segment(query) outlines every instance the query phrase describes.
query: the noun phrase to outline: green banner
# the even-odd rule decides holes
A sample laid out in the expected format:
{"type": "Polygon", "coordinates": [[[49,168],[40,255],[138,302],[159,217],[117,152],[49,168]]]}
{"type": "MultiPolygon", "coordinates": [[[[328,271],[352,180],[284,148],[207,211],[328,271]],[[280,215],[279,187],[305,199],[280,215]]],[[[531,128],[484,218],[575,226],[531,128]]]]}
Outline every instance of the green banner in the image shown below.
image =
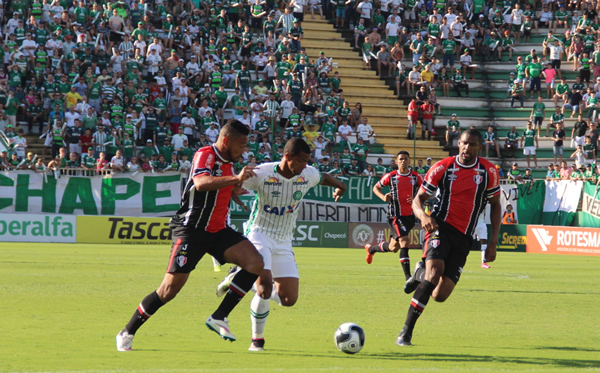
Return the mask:
{"type": "MultiPolygon", "coordinates": [[[[293,247],[317,247],[344,248],[348,247],[348,224],[344,223],[330,223],[303,221],[298,221],[294,231],[292,243],[293,247]]],[[[239,232],[243,232],[243,225],[247,219],[231,219],[230,226],[239,232]]]]}
{"type": "MultiPolygon", "coordinates": [[[[520,224],[510,225],[502,224],[500,228],[500,232],[498,238],[498,242],[497,249],[500,251],[525,252],[527,243],[527,224],[520,224]]],[[[488,226],[488,232],[491,232],[491,226],[488,226]]]]}
{"type": "Polygon", "coordinates": [[[582,200],[582,212],[581,210],[579,225],[582,227],[593,227],[595,228],[600,227],[600,186],[595,185],[592,183],[586,183],[584,187],[583,195],[582,200]]]}
{"type": "Polygon", "coordinates": [[[536,181],[532,184],[522,184],[517,186],[518,194],[516,210],[517,208],[517,221],[521,224],[541,224],[542,220],[542,211],[541,207],[543,206],[544,202],[546,187],[544,181],[536,181]]]}
{"type": "Polygon", "coordinates": [[[105,176],[64,176],[57,179],[53,177],[44,178],[42,174],[29,171],[11,171],[9,172],[0,172],[0,214],[11,213],[58,213],[62,215],[109,215],[132,216],[170,216],[179,208],[181,193],[181,173],[171,172],[160,174],[138,174],[121,173],[105,176]]]}

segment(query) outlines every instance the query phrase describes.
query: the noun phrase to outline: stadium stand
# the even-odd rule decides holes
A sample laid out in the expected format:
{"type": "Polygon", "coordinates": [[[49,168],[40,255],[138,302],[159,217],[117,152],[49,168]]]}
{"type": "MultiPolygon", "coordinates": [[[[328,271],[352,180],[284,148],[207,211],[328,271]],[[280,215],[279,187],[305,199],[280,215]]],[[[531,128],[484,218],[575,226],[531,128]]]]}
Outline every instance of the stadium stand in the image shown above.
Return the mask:
{"type": "MultiPolygon", "coordinates": [[[[545,13],[541,3],[522,4],[523,12],[508,2],[496,5],[479,0],[453,3],[405,1],[315,1],[295,0],[288,2],[207,2],[165,3],[109,2],[104,9],[93,2],[5,3],[2,32],[7,50],[0,79],[0,101],[3,105],[0,127],[13,139],[23,129],[29,152],[49,160],[47,153],[58,153],[58,146],[45,148],[43,134],[51,130],[54,103],[60,103],[58,118],[66,114],[67,129],[73,126],[67,107],[74,103],[81,115],[98,95],[80,85],[91,85],[92,76],[111,83],[101,89],[99,98],[109,98],[109,102],[93,107],[99,117],[108,110],[107,133],[116,128],[118,140],[109,139],[108,159],[122,146],[124,130],[114,120],[124,121],[128,113],[144,127],[150,106],[161,91],[159,116],[164,116],[174,138],[183,115],[179,108],[189,111],[198,128],[185,132],[191,150],[209,142],[209,122],[197,113],[214,112],[218,124],[234,116],[255,125],[262,110],[256,98],[274,92],[280,104],[285,98],[286,85],[271,89],[273,77],[291,80],[292,73],[299,72],[300,88],[289,85],[299,110],[299,136],[306,123],[324,124],[329,111],[326,91],[333,86],[336,96],[332,117],[339,122],[349,115],[341,103],[347,102],[352,113],[349,119],[353,132],[348,141],[353,153],[358,121],[366,117],[374,132],[369,137],[368,164],[383,156],[386,162],[400,149],[414,149],[415,160],[430,157],[435,161],[456,152],[456,143],[446,144],[446,125],[455,113],[462,129],[474,126],[484,131],[491,125],[501,145],[513,125],[522,136],[535,99],[530,99],[526,82],[524,107],[511,107],[508,90],[514,83],[511,72],[518,76],[518,58],[529,64],[533,48],[543,63],[553,62],[547,49],[556,40],[565,49],[560,68],[550,90],[553,95],[559,77],[565,77],[569,86],[589,67],[594,92],[600,88],[594,79],[598,76],[597,35],[597,4],[570,2],[566,9],[553,2],[545,13]],[[397,61],[408,72],[419,59],[409,48],[418,33],[425,43],[432,34],[440,50],[432,56],[459,66],[465,47],[473,60],[466,64],[464,86],[449,90],[446,98],[442,87],[437,87],[436,114],[433,118],[434,141],[421,140],[418,127],[415,141],[407,138],[407,107],[411,99],[403,88],[396,92],[397,61]],[[227,84],[225,106],[210,94],[222,82],[227,84]],[[53,75],[60,96],[53,102],[44,88],[53,75]],[[286,53],[294,60],[284,75],[279,76],[279,62],[286,53]],[[306,70],[298,66],[300,48],[305,48],[306,70]],[[322,86],[312,89],[305,80],[318,87],[321,71],[328,76],[322,86]],[[222,76],[212,70],[214,60],[224,68],[222,76]],[[456,46],[446,43],[447,34],[455,34],[456,46]],[[246,92],[247,98],[242,106],[232,105],[246,92]],[[156,48],[160,56],[155,63],[149,50],[156,48]],[[248,66],[240,82],[241,59],[248,66]],[[37,111],[37,97],[44,106],[41,116],[37,111]],[[372,44],[367,52],[363,43],[365,35],[372,44]],[[370,67],[365,69],[365,56],[371,56],[370,67]],[[68,92],[81,92],[81,102],[68,92]],[[40,118],[44,123],[42,134],[37,129],[40,118]],[[158,73],[159,91],[153,83],[158,73]],[[387,22],[397,14],[399,22],[387,22]],[[209,98],[208,105],[203,108],[203,98],[209,98]],[[583,52],[588,51],[591,61],[586,60],[583,52]],[[235,92],[234,85],[240,86],[243,92],[235,92]],[[188,77],[188,87],[180,81],[188,77]],[[451,52],[441,50],[449,44],[451,52]],[[127,34],[134,42],[123,40],[127,34]],[[112,97],[123,98],[115,104],[112,97]],[[308,14],[317,10],[315,19],[308,14]],[[548,24],[549,13],[555,18],[548,24]],[[577,64],[571,56],[579,56],[577,64]],[[252,111],[243,115],[241,109],[252,111]]],[[[554,105],[542,77],[541,90],[546,110],[539,139],[535,177],[544,177],[547,163],[554,160],[553,143],[544,133],[554,105]]],[[[528,165],[520,148],[513,158],[491,149],[491,159],[507,171],[515,161],[521,167],[528,165]]],[[[565,159],[574,151],[569,137],[577,119],[569,117],[569,110],[565,116],[565,159]]],[[[151,137],[138,128],[132,138],[140,151],[151,137]]],[[[331,155],[341,154],[346,146],[338,134],[331,155]]],[[[270,132],[268,142],[275,149],[288,135],[281,132],[280,141],[270,132]]],[[[438,77],[428,78],[423,78],[435,85],[438,77]]],[[[157,150],[166,143],[153,143],[157,150]]],[[[20,149],[17,158],[26,158],[20,149]]],[[[448,69],[449,80],[455,71],[448,69]]],[[[431,52],[425,46],[423,56],[431,52]]],[[[597,148],[597,134],[592,145],[597,148]]],[[[422,63],[416,70],[426,69],[422,63]]]]}

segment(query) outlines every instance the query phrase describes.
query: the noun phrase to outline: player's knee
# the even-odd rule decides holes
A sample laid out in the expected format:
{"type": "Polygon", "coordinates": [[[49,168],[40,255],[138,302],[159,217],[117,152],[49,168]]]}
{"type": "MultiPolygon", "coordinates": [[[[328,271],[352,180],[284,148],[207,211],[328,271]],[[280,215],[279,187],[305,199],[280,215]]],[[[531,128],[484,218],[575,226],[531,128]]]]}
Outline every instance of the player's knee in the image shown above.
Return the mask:
{"type": "Polygon", "coordinates": [[[287,307],[291,307],[295,305],[298,299],[298,296],[288,295],[280,295],[281,303],[281,305],[287,307]]]}
{"type": "Polygon", "coordinates": [[[434,294],[432,296],[433,300],[437,302],[444,302],[448,299],[449,295],[450,294],[446,294],[441,292],[440,293],[434,294]]]}

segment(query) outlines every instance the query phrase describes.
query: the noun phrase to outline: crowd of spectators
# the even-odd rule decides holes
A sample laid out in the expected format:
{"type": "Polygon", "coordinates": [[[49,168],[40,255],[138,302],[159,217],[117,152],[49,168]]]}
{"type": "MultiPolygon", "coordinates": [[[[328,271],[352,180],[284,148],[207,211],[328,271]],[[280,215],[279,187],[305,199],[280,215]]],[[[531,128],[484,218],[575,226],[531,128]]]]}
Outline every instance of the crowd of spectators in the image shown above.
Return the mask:
{"type": "MultiPolygon", "coordinates": [[[[99,3],[88,1],[53,0],[13,1],[4,4],[2,35],[4,42],[0,82],[0,130],[4,130],[11,144],[7,155],[10,160],[15,153],[20,168],[27,164],[27,142],[19,143],[25,121],[29,134],[38,133],[45,140],[43,153],[33,157],[40,166],[79,164],[81,169],[90,168],[94,160],[97,168],[124,171],[130,168],[144,170],[184,169],[197,149],[215,142],[221,126],[230,118],[240,120],[251,128],[250,144],[239,165],[280,159],[284,142],[293,137],[303,136],[312,148],[315,164],[319,166],[326,157],[332,166],[336,159],[343,170],[341,156],[348,149],[358,168],[343,173],[363,173],[368,167],[366,160],[374,133],[358,102],[351,104],[344,99],[340,76],[334,69],[336,63],[323,52],[316,56],[308,56],[302,45],[304,15],[319,10],[329,17],[335,12],[336,5],[304,0],[276,1],[134,1],[99,3]]],[[[9,168],[8,162],[3,162],[0,167],[9,168]]]]}

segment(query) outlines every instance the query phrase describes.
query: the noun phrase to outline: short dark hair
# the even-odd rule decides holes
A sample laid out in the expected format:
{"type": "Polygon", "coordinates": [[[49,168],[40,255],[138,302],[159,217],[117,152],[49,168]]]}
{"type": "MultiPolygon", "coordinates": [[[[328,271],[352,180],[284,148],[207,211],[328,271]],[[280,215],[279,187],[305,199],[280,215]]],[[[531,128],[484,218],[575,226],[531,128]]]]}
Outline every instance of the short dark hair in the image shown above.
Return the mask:
{"type": "Polygon", "coordinates": [[[311,154],[310,146],[306,142],[306,141],[300,138],[293,138],[286,143],[283,153],[285,154],[289,154],[293,157],[302,153],[307,154],[311,154]]]}
{"type": "Polygon", "coordinates": [[[250,132],[249,128],[241,122],[235,119],[231,119],[224,125],[221,131],[222,136],[227,137],[248,136],[250,132]]]}
{"type": "Polygon", "coordinates": [[[405,155],[409,157],[410,159],[410,155],[408,151],[402,150],[403,151],[399,151],[396,156],[396,158],[401,155],[405,155]]]}
{"type": "Polygon", "coordinates": [[[461,138],[464,136],[473,136],[477,138],[480,144],[483,142],[483,137],[480,131],[476,129],[472,128],[469,128],[469,129],[465,131],[461,134],[461,138]]]}

